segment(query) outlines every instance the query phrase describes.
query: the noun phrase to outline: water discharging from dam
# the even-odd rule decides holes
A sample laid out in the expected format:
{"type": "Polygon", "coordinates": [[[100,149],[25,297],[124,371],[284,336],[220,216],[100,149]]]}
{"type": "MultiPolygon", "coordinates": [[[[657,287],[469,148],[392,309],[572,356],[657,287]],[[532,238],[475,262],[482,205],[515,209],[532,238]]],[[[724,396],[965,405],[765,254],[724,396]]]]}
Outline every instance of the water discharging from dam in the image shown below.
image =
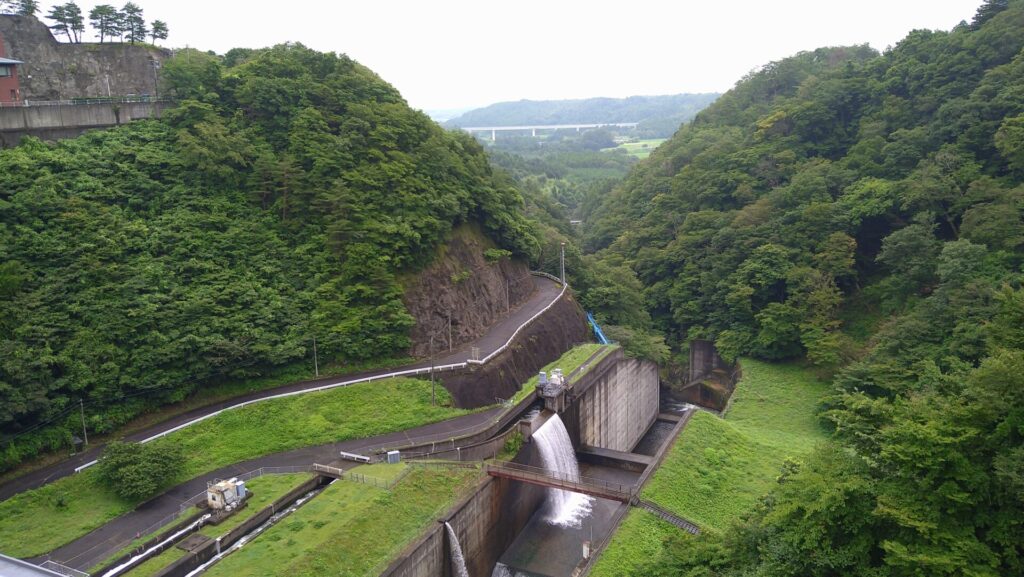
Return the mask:
{"type": "Polygon", "coordinates": [[[452,526],[447,521],[444,524],[448,532],[453,574],[457,577],[469,577],[468,571],[462,550],[456,534],[452,526]]]}
{"type": "MultiPolygon", "coordinates": [[[[580,464],[575,457],[575,451],[564,424],[557,414],[553,416],[534,433],[534,440],[545,468],[556,473],[560,478],[575,481],[580,481],[580,464]]],[[[548,489],[547,516],[548,522],[559,527],[580,527],[581,520],[588,516],[593,499],[587,495],[559,489],[548,489]]]]}
{"type": "MultiPolygon", "coordinates": [[[[575,451],[567,430],[559,416],[555,414],[534,433],[532,437],[540,454],[544,468],[556,474],[561,478],[578,481],[580,476],[579,467],[575,451]]],[[[579,527],[582,519],[590,513],[593,499],[589,496],[560,489],[548,488],[546,519],[549,523],[563,527],[579,527]]]]}

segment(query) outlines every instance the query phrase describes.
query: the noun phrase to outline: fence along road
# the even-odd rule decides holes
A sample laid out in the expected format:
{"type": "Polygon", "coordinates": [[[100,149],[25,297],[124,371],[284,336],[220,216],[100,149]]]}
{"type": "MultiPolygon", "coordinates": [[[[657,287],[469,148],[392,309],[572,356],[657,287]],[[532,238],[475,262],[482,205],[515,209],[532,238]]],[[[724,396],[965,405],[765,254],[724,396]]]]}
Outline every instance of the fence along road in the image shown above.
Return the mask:
{"type": "MultiPolygon", "coordinates": [[[[145,443],[210,418],[225,411],[239,408],[261,401],[320,391],[388,378],[429,374],[432,366],[430,362],[421,362],[393,371],[375,371],[347,377],[341,380],[325,379],[297,383],[251,393],[190,411],[159,424],[128,436],[126,440],[145,443]]],[[[545,313],[565,295],[567,288],[548,275],[535,272],[537,288],[531,298],[518,309],[496,324],[480,339],[445,357],[438,359],[432,370],[438,372],[464,369],[471,364],[484,364],[508,348],[516,337],[525,327],[545,313]],[[481,359],[471,359],[470,354],[472,347],[491,352],[481,359]]],[[[60,463],[35,470],[0,486],[0,500],[4,500],[15,494],[41,486],[58,479],[81,471],[95,464],[104,447],[100,445],[60,463]]]]}

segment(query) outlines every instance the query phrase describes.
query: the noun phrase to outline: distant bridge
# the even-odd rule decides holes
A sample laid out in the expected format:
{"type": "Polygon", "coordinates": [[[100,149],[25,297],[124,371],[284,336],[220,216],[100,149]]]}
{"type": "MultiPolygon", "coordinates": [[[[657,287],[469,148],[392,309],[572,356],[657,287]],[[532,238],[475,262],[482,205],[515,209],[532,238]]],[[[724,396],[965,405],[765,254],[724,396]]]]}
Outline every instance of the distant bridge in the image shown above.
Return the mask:
{"type": "Polygon", "coordinates": [[[531,130],[531,136],[537,137],[537,130],[553,130],[574,129],[578,132],[582,129],[607,127],[628,128],[636,128],[639,124],[635,122],[628,123],[601,123],[567,124],[537,125],[499,126],[461,127],[461,129],[470,133],[491,132],[491,141],[495,141],[498,132],[524,131],[531,130]]]}

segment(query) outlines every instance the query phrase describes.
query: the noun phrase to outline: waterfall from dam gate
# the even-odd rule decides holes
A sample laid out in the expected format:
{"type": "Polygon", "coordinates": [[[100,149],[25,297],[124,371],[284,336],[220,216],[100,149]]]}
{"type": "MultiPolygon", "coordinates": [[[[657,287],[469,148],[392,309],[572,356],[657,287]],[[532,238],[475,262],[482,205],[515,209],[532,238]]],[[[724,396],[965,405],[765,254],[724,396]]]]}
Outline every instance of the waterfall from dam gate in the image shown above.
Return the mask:
{"type": "Polygon", "coordinates": [[[469,577],[468,571],[462,550],[456,534],[452,526],[447,522],[444,523],[448,534],[453,572],[456,577],[469,577]]]}
{"type": "MultiPolygon", "coordinates": [[[[544,468],[563,479],[579,480],[580,475],[576,454],[567,430],[559,416],[555,414],[544,423],[532,436],[540,453],[544,468]]],[[[582,521],[591,511],[592,498],[586,495],[560,489],[548,488],[546,519],[549,523],[564,527],[579,527],[582,521]]]]}

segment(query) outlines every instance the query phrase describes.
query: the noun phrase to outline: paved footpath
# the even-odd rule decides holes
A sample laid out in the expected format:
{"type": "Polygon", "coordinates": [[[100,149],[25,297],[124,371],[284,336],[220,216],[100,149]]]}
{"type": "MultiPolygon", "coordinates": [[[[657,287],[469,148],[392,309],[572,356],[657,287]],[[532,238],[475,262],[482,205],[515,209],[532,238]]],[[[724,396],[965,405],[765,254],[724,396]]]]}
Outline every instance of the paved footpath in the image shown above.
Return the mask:
{"type": "MultiPolygon", "coordinates": [[[[435,358],[434,365],[441,365],[461,363],[470,360],[471,347],[479,347],[481,358],[504,345],[520,326],[555,300],[561,292],[561,285],[545,277],[534,277],[536,290],[526,302],[508,316],[492,326],[484,336],[443,357],[435,358]]],[[[246,394],[189,411],[127,436],[126,440],[136,441],[145,439],[211,413],[248,401],[290,392],[312,389],[334,383],[403,370],[430,367],[429,360],[406,366],[300,382],[246,394]]],[[[74,473],[75,468],[95,460],[101,455],[104,445],[99,445],[68,459],[33,471],[0,485],[0,502],[25,490],[33,489],[74,473]]]]}
{"type": "Polygon", "coordinates": [[[273,454],[233,464],[198,476],[141,505],[135,510],[117,518],[77,540],[50,553],[30,560],[37,563],[50,559],[85,572],[99,561],[95,557],[115,545],[136,537],[139,533],[178,511],[183,502],[206,490],[206,482],[215,478],[228,478],[264,467],[306,466],[317,463],[348,468],[356,463],[337,463],[339,451],[359,452],[387,445],[394,445],[414,438],[419,441],[448,440],[456,432],[493,421],[504,409],[500,407],[407,430],[377,436],[297,449],[273,454]]]}

